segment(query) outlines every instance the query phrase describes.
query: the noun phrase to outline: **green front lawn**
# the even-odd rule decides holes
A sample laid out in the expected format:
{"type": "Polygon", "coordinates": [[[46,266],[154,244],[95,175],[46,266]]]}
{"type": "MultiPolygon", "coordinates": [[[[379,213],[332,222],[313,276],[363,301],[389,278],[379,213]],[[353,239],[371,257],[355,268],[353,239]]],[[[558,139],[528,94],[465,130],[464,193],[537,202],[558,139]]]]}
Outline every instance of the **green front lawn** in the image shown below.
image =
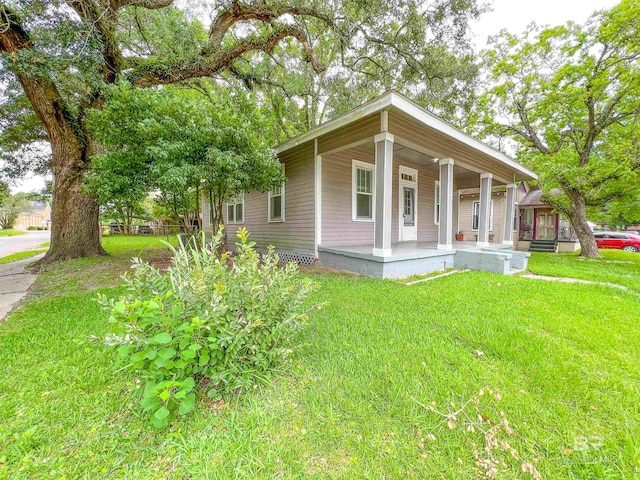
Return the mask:
{"type": "Polygon", "coordinates": [[[146,249],[157,247],[165,247],[164,242],[168,242],[175,246],[179,245],[177,235],[105,235],[102,239],[103,246],[107,252],[111,254],[126,255],[126,254],[135,255],[146,249]]]}
{"type": "MultiPolygon", "coordinates": [[[[474,443],[481,460],[485,456],[483,430],[506,419],[513,435],[503,425],[497,439],[515,449],[518,461],[505,448],[491,451],[501,463],[498,478],[534,478],[521,470],[531,464],[546,478],[635,478],[640,461],[640,360],[637,294],[594,285],[564,284],[470,272],[409,286],[402,283],[337,275],[315,275],[320,287],[313,301],[326,301],[326,308],[313,313],[303,336],[309,346],[289,365],[289,373],[272,379],[271,384],[228,399],[226,405],[200,401],[195,414],[175,421],[168,430],[155,430],[140,412],[136,379],[114,365],[114,355],[85,340],[109,332],[109,325],[86,289],[117,295],[117,274],[126,264],[126,248],[114,257],[66,262],[47,271],[37,280],[35,294],[23,309],[10,316],[0,327],[0,478],[120,478],[127,479],[246,478],[475,478],[474,443]],[[432,404],[443,413],[457,410],[485,386],[493,391],[466,405],[474,432],[462,413],[450,429],[442,417],[423,407],[432,404]]],[[[148,247],[142,254],[151,260],[164,259],[165,249],[148,247]]],[[[541,264],[536,254],[530,263],[533,271],[541,264]]]]}
{"type": "Polygon", "coordinates": [[[34,250],[26,251],[14,253],[0,258],[0,264],[12,263],[13,262],[25,259],[30,258],[46,251],[46,249],[38,249],[34,250]]]}
{"type": "Polygon", "coordinates": [[[7,236],[14,236],[27,234],[27,232],[25,231],[9,229],[0,229],[0,237],[7,236]]]}
{"type": "Polygon", "coordinates": [[[640,291],[640,253],[630,252],[619,250],[607,250],[603,249],[599,251],[604,257],[600,259],[589,259],[580,257],[578,253],[562,254],[532,253],[528,270],[536,274],[563,277],[570,277],[608,283],[616,283],[640,291]]]}

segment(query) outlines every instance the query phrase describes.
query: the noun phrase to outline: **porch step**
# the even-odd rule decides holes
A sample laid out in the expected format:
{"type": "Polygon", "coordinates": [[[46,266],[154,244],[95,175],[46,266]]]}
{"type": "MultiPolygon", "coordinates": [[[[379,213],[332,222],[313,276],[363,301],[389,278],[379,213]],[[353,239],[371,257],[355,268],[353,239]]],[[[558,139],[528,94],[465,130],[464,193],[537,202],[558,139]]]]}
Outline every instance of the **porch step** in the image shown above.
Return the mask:
{"type": "Polygon", "coordinates": [[[557,241],[553,240],[533,240],[530,244],[529,251],[534,252],[540,252],[555,253],[557,249],[557,241]]]}

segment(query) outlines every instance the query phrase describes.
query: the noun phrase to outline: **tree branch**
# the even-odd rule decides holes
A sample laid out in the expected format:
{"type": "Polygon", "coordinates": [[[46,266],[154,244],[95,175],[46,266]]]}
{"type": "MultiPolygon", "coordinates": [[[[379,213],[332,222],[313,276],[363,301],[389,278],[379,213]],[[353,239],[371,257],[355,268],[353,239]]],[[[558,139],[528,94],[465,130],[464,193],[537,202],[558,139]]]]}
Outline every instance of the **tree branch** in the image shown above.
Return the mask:
{"type": "Polygon", "coordinates": [[[292,5],[272,6],[268,6],[264,3],[260,2],[253,4],[241,4],[238,1],[234,0],[228,9],[220,13],[210,28],[209,36],[210,48],[219,48],[226,33],[237,23],[241,21],[252,20],[258,20],[264,23],[272,23],[280,17],[287,14],[298,16],[310,16],[321,20],[326,24],[330,26],[334,26],[333,20],[328,16],[313,9],[292,5]]]}
{"type": "Polygon", "coordinates": [[[322,72],[325,67],[319,63],[317,56],[305,35],[297,26],[287,26],[275,31],[265,38],[250,38],[243,41],[234,46],[222,49],[211,55],[188,65],[181,63],[170,65],[159,65],[143,63],[137,68],[127,74],[129,81],[136,87],[147,87],[155,85],[177,83],[188,78],[209,77],[221,70],[230,67],[234,61],[246,53],[253,51],[261,51],[267,54],[271,54],[274,48],[284,39],[290,37],[294,38],[300,42],[306,55],[306,61],[310,62],[316,72],[322,72]]]}
{"type": "Polygon", "coordinates": [[[110,2],[112,10],[118,10],[124,7],[129,6],[139,7],[147,9],[159,9],[167,7],[173,4],[173,0],[113,0],[110,2]]]}

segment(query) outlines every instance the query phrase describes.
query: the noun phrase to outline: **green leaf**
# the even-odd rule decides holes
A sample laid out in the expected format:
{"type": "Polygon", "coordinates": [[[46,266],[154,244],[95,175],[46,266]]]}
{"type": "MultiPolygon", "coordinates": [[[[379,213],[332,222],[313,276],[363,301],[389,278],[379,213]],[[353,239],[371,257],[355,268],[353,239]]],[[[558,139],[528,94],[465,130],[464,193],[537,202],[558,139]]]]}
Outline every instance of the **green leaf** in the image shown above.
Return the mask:
{"type": "Polygon", "coordinates": [[[169,358],[157,357],[154,362],[154,363],[158,368],[162,368],[167,366],[170,363],[171,359],[169,358]]]}
{"type": "Polygon", "coordinates": [[[159,394],[159,398],[163,401],[166,401],[170,396],[171,395],[169,391],[167,389],[159,394]]]}
{"type": "Polygon", "coordinates": [[[167,417],[160,419],[154,416],[152,418],[152,423],[154,427],[158,428],[162,428],[167,426],[168,424],[168,417],[167,417]]]}
{"type": "Polygon", "coordinates": [[[182,389],[186,390],[187,391],[191,391],[195,386],[195,381],[193,377],[188,377],[184,380],[183,380],[181,385],[182,389]]]}
{"type": "Polygon", "coordinates": [[[141,405],[144,411],[148,411],[154,409],[161,404],[161,402],[159,398],[155,395],[151,395],[144,398],[141,405]]]}
{"type": "Polygon", "coordinates": [[[124,303],[121,301],[119,301],[115,303],[113,307],[113,311],[121,315],[123,315],[125,311],[126,307],[124,303]]]}
{"type": "Polygon", "coordinates": [[[146,357],[145,352],[143,351],[141,352],[139,352],[132,354],[130,358],[131,362],[136,363],[141,361],[145,359],[146,357]]]}
{"type": "Polygon", "coordinates": [[[195,402],[195,394],[190,394],[185,397],[185,398],[180,404],[179,409],[179,413],[182,415],[189,413],[193,410],[195,402]]]}
{"type": "Polygon", "coordinates": [[[151,337],[150,343],[161,344],[166,344],[171,342],[172,338],[170,334],[166,332],[163,332],[156,335],[152,338],[151,337]]]}
{"type": "Polygon", "coordinates": [[[152,360],[157,357],[158,351],[155,349],[147,349],[145,350],[146,356],[146,358],[152,360]]]}
{"type": "Polygon", "coordinates": [[[170,359],[174,357],[176,353],[176,350],[172,348],[164,348],[158,352],[158,356],[161,358],[166,359],[170,359]]]}
{"type": "Polygon", "coordinates": [[[192,350],[187,349],[182,351],[181,354],[184,359],[189,360],[195,358],[196,354],[196,352],[192,350]]]}
{"type": "Polygon", "coordinates": [[[122,357],[126,357],[129,355],[130,351],[130,346],[128,345],[121,345],[117,350],[118,355],[122,357]]]}
{"type": "Polygon", "coordinates": [[[167,418],[170,414],[170,413],[169,409],[163,406],[162,407],[155,411],[154,415],[153,416],[158,419],[163,419],[167,418]]]}

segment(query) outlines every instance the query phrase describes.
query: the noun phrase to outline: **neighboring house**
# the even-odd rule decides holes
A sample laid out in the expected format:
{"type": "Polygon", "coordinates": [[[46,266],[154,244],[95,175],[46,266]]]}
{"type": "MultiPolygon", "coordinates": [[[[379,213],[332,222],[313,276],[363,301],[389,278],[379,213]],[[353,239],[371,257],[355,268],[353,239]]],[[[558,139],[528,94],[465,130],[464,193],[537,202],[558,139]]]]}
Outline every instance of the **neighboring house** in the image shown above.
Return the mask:
{"type": "Polygon", "coordinates": [[[526,196],[520,201],[520,224],[518,242],[518,249],[525,251],[556,252],[572,252],[578,250],[580,246],[577,236],[568,219],[541,201],[542,190],[536,189],[528,192],[526,196]]]}
{"type": "MultiPolygon", "coordinates": [[[[537,178],[536,174],[504,154],[469,136],[395,92],[389,92],[347,113],[279,145],[276,150],[288,181],[269,193],[249,192],[225,205],[224,217],[230,244],[236,227],[246,227],[259,247],[274,245],[283,259],[311,263],[317,260],[327,266],[385,278],[414,275],[456,266],[508,273],[525,267],[528,254],[513,251],[513,227],[519,184],[537,178]],[[471,225],[468,242],[453,241],[463,222],[473,221],[471,213],[462,215],[460,192],[477,189],[477,234],[471,225]],[[504,206],[497,208],[495,202],[493,220],[490,215],[492,192],[504,197],[504,206]],[[490,236],[492,227],[501,234],[490,236]]],[[[211,232],[207,201],[203,199],[203,228],[211,232]]]]}
{"type": "Polygon", "coordinates": [[[47,202],[29,201],[30,206],[29,210],[21,213],[14,224],[14,228],[21,230],[26,230],[31,227],[50,229],[51,223],[51,205],[47,202]]]}

